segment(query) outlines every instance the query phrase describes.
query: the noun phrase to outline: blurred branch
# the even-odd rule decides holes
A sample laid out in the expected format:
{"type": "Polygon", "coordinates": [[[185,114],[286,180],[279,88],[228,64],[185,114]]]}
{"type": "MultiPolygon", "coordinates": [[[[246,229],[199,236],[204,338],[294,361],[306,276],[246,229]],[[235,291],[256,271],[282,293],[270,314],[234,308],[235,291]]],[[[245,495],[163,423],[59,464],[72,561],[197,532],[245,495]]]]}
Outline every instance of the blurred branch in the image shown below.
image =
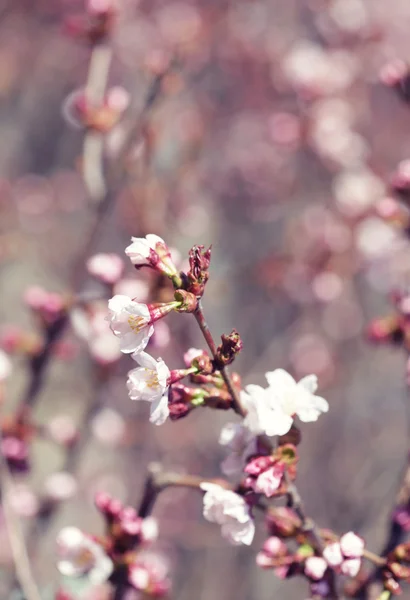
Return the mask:
{"type": "Polygon", "coordinates": [[[30,560],[28,556],[24,535],[18,518],[9,502],[9,495],[14,484],[11,474],[10,474],[6,459],[1,454],[1,478],[2,504],[5,524],[9,539],[15,568],[17,578],[22,591],[24,595],[25,600],[42,600],[40,593],[31,571],[30,560]]]}
{"type": "MultiPolygon", "coordinates": [[[[84,180],[90,199],[94,203],[98,203],[102,201],[107,192],[107,187],[104,172],[104,133],[91,128],[89,128],[84,138],[83,157],[83,174],[84,180]]],[[[109,71],[112,60],[112,50],[110,46],[105,44],[97,44],[92,50],[88,72],[88,76],[85,88],[85,97],[87,104],[98,108],[104,101],[108,79],[109,71]]]]}

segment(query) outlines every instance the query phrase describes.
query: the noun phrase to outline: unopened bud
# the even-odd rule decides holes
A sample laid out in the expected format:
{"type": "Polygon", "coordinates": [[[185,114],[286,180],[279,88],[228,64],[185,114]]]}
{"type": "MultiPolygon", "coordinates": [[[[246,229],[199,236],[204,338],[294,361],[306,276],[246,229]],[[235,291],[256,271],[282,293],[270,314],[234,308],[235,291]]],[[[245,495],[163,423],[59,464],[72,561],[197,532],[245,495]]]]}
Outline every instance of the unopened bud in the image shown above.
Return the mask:
{"type": "Polygon", "coordinates": [[[187,291],[179,289],[175,291],[174,297],[176,301],[180,303],[179,307],[177,309],[178,312],[192,313],[196,310],[198,302],[197,297],[193,294],[187,291]]]}
{"type": "Polygon", "coordinates": [[[190,269],[187,274],[188,290],[197,297],[201,297],[204,292],[205,286],[209,278],[209,272],[208,272],[211,256],[211,248],[205,251],[203,245],[196,245],[190,250],[189,257],[190,269]]]}
{"type": "Polygon", "coordinates": [[[281,537],[293,537],[302,527],[302,522],[293,510],[287,507],[275,507],[268,510],[266,517],[266,522],[271,535],[281,537]]]}
{"type": "Polygon", "coordinates": [[[234,360],[237,354],[242,350],[243,344],[239,334],[235,329],[228,335],[223,334],[221,337],[223,343],[217,347],[217,357],[216,362],[221,366],[225,366],[231,364],[234,360]]]}

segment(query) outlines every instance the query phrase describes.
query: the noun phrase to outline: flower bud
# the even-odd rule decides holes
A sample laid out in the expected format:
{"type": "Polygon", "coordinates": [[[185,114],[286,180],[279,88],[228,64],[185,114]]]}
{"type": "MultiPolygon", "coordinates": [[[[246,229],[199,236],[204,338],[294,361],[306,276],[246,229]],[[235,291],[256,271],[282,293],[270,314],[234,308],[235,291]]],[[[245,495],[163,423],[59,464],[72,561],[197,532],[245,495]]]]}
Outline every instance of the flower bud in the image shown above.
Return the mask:
{"type": "Polygon", "coordinates": [[[217,364],[221,366],[225,366],[231,364],[234,360],[237,354],[242,350],[243,344],[239,334],[235,329],[228,335],[223,334],[221,337],[223,343],[217,347],[217,356],[216,360],[217,364]]]}
{"type": "Polygon", "coordinates": [[[312,579],[316,581],[322,579],[327,569],[327,564],[325,560],[321,557],[315,556],[311,556],[306,559],[304,569],[306,575],[312,579]]]}
{"type": "Polygon", "coordinates": [[[126,248],[125,253],[130,259],[133,265],[138,269],[144,266],[148,266],[172,279],[176,284],[180,280],[177,269],[172,259],[170,248],[166,244],[163,239],[156,235],[152,234],[148,234],[145,238],[139,238],[131,237],[132,243],[126,248]]]}
{"type": "Polygon", "coordinates": [[[277,507],[268,509],[266,516],[266,524],[271,535],[281,537],[294,537],[298,531],[300,531],[302,524],[300,519],[292,509],[287,507],[277,507]]]}
{"type": "Polygon", "coordinates": [[[192,313],[196,310],[198,302],[196,296],[189,292],[182,289],[175,290],[174,299],[180,303],[180,304],[176,311],[180,312],[192,313]]]}
{"type": "Polygon", "coordinates": [[[190,250],[189,259],[190,269],[187,274],[188,285],[187,289],[197,297],[201,297],[203,295],[205,287],[209,277],[209,272],[208,272],[211,256],[211,248],[205,251],[203,245],[196,245],[190,250]]]}

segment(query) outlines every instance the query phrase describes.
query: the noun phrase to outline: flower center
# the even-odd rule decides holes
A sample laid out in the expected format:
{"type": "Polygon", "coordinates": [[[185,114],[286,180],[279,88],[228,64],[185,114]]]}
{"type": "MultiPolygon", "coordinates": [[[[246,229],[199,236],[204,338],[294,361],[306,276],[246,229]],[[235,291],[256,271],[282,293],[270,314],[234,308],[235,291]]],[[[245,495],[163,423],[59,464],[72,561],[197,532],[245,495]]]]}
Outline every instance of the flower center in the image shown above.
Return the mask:
{"type": "Polygon", "coordinates": [[[145,369],[145,370],[148,374],[146,381],[146,384],[148,388],[155,389],[159,387],[159,381],[157,373],[154,371],[149,369],[145,369]]]}
{"type": "Polygon", "coordinates": [[[144,318],[140,316],[132,315],[128,318],[128,323],[131,329],[134,333],[138,333],[146,326],[146,322],[144,318]]]}

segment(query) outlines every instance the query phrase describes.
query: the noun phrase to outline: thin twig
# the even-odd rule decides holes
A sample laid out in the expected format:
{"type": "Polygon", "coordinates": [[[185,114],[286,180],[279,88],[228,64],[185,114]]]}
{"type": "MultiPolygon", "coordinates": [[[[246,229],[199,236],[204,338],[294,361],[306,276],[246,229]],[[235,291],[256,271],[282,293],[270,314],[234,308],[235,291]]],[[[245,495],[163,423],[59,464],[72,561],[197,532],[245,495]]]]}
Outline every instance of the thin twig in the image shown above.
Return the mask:
{"type": "MultiPolygon", "coordinates": [[[[217,359],[217,350],[215,342],[211,333],[205,317],[201,301],[199,298],[195,312],[193,313],[207,344],[211,351],[212,355],[215,360],[217,359]]],[[[246,410],[242,404],[240,397],[233,383],[228,370],[226,366],[221,366],[219,369],[232,400],[232,405],[235,412],[243,417],[246,416],[246,410]]]]}

